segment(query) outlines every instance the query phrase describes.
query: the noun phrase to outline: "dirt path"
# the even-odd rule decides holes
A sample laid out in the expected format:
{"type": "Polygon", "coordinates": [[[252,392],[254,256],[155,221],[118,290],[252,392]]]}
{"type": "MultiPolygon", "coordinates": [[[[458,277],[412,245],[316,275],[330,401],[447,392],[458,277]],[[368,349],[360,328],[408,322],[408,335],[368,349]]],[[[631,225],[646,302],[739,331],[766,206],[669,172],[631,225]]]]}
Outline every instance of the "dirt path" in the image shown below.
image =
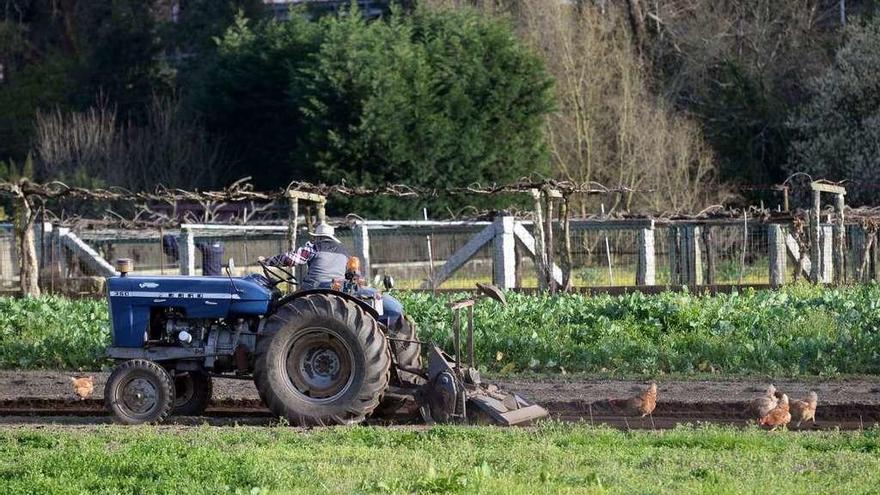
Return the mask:
{"type": "MultiPolygon", "coordinates": [[[[554,418],[565,421],[583,421],[625,428],[668,428],[683,423],[710,422],[745,426],[752,419],[747,411],[748,401],[762,393],[767,388],[768,381],[749,379],[704,380],[658,380],[659,402],[652,419],[624,418],[607,408],[607,397],[628,397],[644,386],[641,381],[559,377],[555,378],[501,379],[492,381],[507,390],[519,393],[548,409],[554,418]]],[[[92,399],[84,401],[75,400],[70,383],[71,374],[62,372],[2,371],[0,377],[0,415],[0,426],[35,424],[92,424],[109,422],[101,400],[108,373],[94,373],[96,388],[92,399]]],[[[812,379],[806,381],[790,380],[773,380],[778,389],[793,398],[805,396],[809,390],[816,390],[820,399],[816,425],[803,425],[810,429],[858,429],[880,423],[880,379],[866,378],[847,378],[838,380],[812,379]]],[[[262,405],[250,380],[215,379],[214,400],[205,418],[174,418],[173,423],[185,426],[195,424],[233,425],[240,424],[268,425],[276,421],[262,405]]]]}

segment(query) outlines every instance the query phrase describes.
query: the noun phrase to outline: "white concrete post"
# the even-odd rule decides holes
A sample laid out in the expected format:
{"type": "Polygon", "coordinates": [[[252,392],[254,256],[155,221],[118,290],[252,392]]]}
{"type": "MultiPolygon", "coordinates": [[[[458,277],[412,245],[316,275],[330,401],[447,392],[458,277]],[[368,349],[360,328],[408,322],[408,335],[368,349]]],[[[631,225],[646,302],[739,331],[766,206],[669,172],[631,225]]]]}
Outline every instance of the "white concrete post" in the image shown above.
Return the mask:
{"type": "Polygon", "coordinates": [[[196,275],[195,264],[195,244],[194,235],[191,229],[186,227],[182,227],[180,233],[178,241],[180,272],[182,276],[192,276],[196,275]]]}
{"type": "Polygon", "coordinates": [[[369,229],[363,222],[357,222],[352,229],[353,234],[355,255],[359,257],[361,261],[362,276],[369,281],[371,276],[370,263],[370,252],[369,229]]]}
{"type": "Polygon", "coordinates": [[[636,285],[656,285],[656,279],[655,245],[654,238],[654,223],[652,219],[649,227],[640,229],[638,235],[638,244],[639,254],[636,278],[636,285]]]}
{"type": "Polygon", "coordinates": [[[493,241],[493,284],[501,288],[508,289],[514,288],[516,284],[516,260],[514,227],[515,219],[511,216],[498,216],[494,222],[496,229],[493,241]]]}
{"type": "Polygon", "coordinates": [[[787,259],[786,244],[786,236],[781,225],[777,224],[770,224],[768,227],[769,268],[769,279],[771,286],[776,287],[786,284],[786,263],[787,259]]]}

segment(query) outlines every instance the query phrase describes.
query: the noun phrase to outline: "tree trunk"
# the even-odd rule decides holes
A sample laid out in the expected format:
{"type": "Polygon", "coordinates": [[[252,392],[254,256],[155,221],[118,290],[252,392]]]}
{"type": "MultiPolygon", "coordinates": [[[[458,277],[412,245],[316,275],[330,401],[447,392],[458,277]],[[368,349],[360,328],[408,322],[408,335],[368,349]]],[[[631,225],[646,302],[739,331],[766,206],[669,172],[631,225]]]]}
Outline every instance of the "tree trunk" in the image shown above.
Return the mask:
{"type": "Polygon", "coordinates": [[[644,18],[640,2],[640,0],[628,0],[629,13],[633,31],[634,39],[638,54],[643,55],[646,37],[645,30],[644,18]]]}
{"type": "Polygon", "coordinates": [[[37,297],[41,294],[38,282],[39,274],[39,266],[36,253],[35,224],[36,216],[33,208],[26,196],[22,195],[15,198],[15,218],[14,227],[18,250],[18,256],[20,268],[20,282],[22,297],[37,297]]]}

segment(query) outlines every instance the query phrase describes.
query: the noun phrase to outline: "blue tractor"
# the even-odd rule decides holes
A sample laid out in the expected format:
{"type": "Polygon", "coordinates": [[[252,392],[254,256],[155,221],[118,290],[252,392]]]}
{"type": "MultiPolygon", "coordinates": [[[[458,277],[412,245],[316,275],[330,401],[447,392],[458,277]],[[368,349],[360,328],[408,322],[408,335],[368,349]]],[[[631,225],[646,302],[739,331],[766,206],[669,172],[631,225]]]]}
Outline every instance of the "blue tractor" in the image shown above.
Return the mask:
{"type": "Polygon", "coordinates": [[[421,345],[410,317],[390,318],[383,314],[382,294],[364,288],[357,272],[357,263],[350,263],[345,280],[335,281],[331,287],[284,294],[278,286],[297,283],[292,273],[263,266],[263,273],[239,277],[132,276],[131,261],[119,260],[119,276],[108,279],[108,293],[112,326],[112,344],[107,355],[117,362],[105,388],[105,405],[119,423],[129,424],[154,423],[164,420],[169,414],[200,415],[208,406],[212,393],[212,376],[252,379],[263,401],[273,414],[297,425],[356,424],[377,411],[407,411],[429,422],[463,420],[479,416],[504,424],[519,424],[547,415],[544,409],[482,383],[475,369],[442,352],[437,346],[428,345],[428,367],[422,367],[421,345]]]}

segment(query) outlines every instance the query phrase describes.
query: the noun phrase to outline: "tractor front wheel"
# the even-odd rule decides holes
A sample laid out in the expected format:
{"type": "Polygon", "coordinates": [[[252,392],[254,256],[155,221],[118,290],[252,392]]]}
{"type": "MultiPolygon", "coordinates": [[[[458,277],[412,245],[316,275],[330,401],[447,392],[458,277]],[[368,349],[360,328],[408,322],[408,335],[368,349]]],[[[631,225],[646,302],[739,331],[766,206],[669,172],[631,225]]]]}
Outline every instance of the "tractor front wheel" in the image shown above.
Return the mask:
{"type": "Polygon", "coordinates": [[[170,374],[160,365],[152,361],[140,359],[134,359],[123,362],[117,366],[111,374],[105,387],[105,405],[119,423],[131,425],[147,423],[158,423],[165,419],[171,411],[175,394],[174,382],[170,374]]]}
{"type": "Polygon", "coordinates": [[[173,415],[192,416],[198,416],[203,414],[211,399],[213,391],[212,377],[203,371],[189,371],[176,374],[174,379],[175,387],[175,397],[172,412],[173,415]]]}
{"type": "Polygon", "coordinates": [[[350,424],[360,422],[377,407],[389,381],[390,355],[386,339],[376,320],[355,303],[339,296],[327,294],[314,294],[295,299],[278,309],[268,320],[257,342],[254,375],[255,384],[265,404],[276,415],[298,425],[350,424]]]}

